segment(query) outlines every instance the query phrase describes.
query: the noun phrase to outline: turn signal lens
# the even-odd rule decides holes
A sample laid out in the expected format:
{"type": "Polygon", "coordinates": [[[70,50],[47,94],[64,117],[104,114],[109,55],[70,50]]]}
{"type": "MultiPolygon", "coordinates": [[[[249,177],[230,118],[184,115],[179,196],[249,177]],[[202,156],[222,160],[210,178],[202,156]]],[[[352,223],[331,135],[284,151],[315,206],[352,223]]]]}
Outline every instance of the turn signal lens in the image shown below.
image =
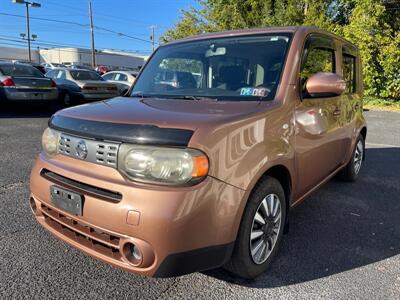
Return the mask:
{"type": "Polygon", "coordinates": [[[193,162],[193,166],[192,177],[202,177],[207,175],[208,174],[209,166],[208,158],[204,155],[200,156],[196,156],[192,158],[193,162]]]}

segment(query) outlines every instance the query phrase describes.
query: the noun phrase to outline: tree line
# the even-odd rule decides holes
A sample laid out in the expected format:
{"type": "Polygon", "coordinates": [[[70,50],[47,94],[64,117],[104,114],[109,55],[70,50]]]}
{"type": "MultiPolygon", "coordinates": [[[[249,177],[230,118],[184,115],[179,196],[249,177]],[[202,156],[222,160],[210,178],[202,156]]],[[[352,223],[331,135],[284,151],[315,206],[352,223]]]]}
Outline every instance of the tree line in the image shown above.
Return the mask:
{"type": "Polygon", "coordinates": [[[316,26],[335,33],[354,43],[359,47],[363,65],[365,95],[372,96],[400,101],[400,0],[198,0],[198,8],[191,7],[187,10],[182,10],[180,20],[160,38],[164,42],[200,33],[245,28],[277,26],[288,26],[305,25],[316,26]]]}

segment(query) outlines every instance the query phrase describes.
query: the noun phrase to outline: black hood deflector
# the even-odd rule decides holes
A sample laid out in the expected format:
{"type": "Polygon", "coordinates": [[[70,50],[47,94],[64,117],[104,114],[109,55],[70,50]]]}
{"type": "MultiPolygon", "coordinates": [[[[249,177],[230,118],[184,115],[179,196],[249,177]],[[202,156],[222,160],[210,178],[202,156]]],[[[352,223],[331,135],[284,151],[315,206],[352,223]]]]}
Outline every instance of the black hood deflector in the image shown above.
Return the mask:
{"type": "Polygon", "coordinates": [[[73,118],[59,115],[54,115],[49,121],[49,127],[56,130],[78,136],[92,138],[101,140],[130,143],[134,144],[153,145],[178,146],[187,146],[194,131],[185,129],[163,128],[153,125],[128,124],[122,123],[114,123],[97,121],[73,118]]]}

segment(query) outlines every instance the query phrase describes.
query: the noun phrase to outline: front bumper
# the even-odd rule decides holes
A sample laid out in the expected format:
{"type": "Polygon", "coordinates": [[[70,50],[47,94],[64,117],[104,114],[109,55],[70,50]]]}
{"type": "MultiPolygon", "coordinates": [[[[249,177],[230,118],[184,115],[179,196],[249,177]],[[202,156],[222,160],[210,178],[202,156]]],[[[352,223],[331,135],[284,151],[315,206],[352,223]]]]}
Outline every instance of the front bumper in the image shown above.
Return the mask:
{"type": "Polygon", "coordinates": [[[104,166],[93,164],[60,155],[50,159],[40,154],[31,173],[31,206],[38,222],[57,237],[88,254],[113,265],[129,271],[148,276],[163,277],[175,276],[220,266],[230,258],[239,225],[243,207],[242,199],[244,195],[244,191],[213,178],[209,177],[196,186],[175,188],[141,185],[125,180],[117,170],[104,166]],[[44,169],[85,184],[120,193],[123,198],[118,202],[109,201],[86,193],[82,217],[71,215],[56,208],[50,199],[50,186],[55,184],[60,186],[60,182],[54,182],[40,174],[44,169]],[[126,254],[126,246],[130,243],[136,245],[142,253],[142,261],[133,263],[126,254]]]}

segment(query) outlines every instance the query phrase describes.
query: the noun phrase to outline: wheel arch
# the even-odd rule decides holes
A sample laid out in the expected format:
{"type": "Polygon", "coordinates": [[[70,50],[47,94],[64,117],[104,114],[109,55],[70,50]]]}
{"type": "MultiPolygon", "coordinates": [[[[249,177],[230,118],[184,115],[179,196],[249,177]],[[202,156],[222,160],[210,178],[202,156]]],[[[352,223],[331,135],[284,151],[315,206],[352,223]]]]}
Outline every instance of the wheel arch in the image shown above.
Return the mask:
{"type": "MultiPolygon", "coordinates": [[[[367,134],[367,127],[365,126],[364,125],[360,131],[360,135],[363,137],[364,143],[364,149],[365,147],[366,140],[367,134]]],[[[361,160],[365,161],[365,150],[364,152],[363,159],[361,160]]]]}
{"type": "Polygon", "coordinates": [[[365,142],[367,134],[367,127],[365,126],[361,128],[363,129],[360,130],[360,133],[363,137],[365,142]]]}
{"type": "Polygon", "coordinates": [[[282,186],[283,189],[285,194],[286,206],[288,210],[290,207],[291,202],[292,186],[292,179],[288,168],[287,168],[283,165],[276,165],[267,169],[263,174],[258,180],[257,183],[263,180],[268,176],[272,177],[278,180],[282,186]]]}
{"type": "Polygon", "coordinates": [[[275,164],[277,165],[272,165],[267,168],[256,180],[254,184],[249,188],[244,205],[243,209],[240,216],[240,224],[242,219],[249,199],[259,184],[268,177],[272,177],[278,180],[280,184],[281,184],[285,194],[286,210],[285,229],[284,233],[288,233],[288,224],[290,207],[292,202],[292,176],[290,171],[288,167],[282,164],[275,164]]]}

